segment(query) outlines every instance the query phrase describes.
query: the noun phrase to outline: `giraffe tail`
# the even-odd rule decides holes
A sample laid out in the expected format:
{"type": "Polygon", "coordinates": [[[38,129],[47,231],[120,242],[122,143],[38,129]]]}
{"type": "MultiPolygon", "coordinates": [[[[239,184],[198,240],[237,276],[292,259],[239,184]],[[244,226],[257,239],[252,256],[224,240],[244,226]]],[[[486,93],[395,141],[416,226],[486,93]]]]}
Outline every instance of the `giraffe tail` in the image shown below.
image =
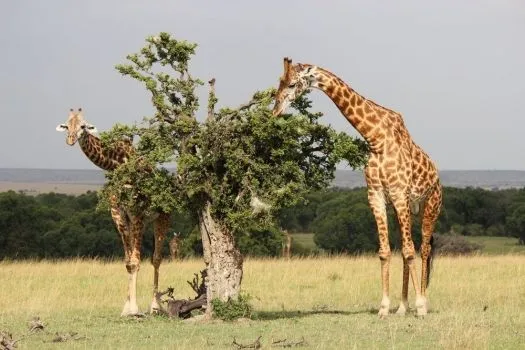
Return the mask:
{"type": "Polygon", "coordinates": [[[427,260],[427,267],[426,271],[427,271],[426,286],[428,289],[428,287],[430,283],[430,277],[433,264],[434,250],[434,239],[433,234],[430,239],[430,253],[427,260]]]}

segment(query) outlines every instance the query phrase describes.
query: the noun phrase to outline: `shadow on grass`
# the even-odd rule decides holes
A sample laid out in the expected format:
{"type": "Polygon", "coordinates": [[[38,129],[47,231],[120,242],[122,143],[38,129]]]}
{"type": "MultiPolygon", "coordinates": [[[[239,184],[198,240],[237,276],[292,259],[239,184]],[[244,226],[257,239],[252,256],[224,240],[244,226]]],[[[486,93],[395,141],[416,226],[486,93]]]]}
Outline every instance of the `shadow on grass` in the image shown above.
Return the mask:
{"type": "Polygon", "coordinates": [[[318,310],[306,311],[296,310],[274,311],[257,311],[253,312],[251,319],[254,320],[268,320],[287,319],[300,318],[307,317],[315,315],[347,315],[370,314],[377,314],[377,310],[371,309],[367,309],[365,310],[350,311],[334,310],[318,310]]]}

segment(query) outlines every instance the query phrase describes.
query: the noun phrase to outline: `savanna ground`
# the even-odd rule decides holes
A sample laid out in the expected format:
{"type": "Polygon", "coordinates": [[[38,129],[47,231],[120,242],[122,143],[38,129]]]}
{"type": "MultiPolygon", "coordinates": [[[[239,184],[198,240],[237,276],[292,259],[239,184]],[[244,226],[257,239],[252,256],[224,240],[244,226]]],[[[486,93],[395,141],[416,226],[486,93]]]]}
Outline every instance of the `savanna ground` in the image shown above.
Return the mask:
{"type": "MultiPolygon", "coordinates": [[[[279,340],[305,341],[304,347],[314,349],[523,349],[525,338],[525,254],[514,253],[505,255],[480,255],[469,257],[436,257],[430,289],[430,313],[423,319],[417,319],[413,312],[403,317],[393,315],[382,321],[376,315],[381,295],[379,273],[379,261],[376,256],[299,258],[288,261],[277,259],[246,259],[242,291],[252,296],[254,311],[251,319],[231,322],[212,321],[207,323],[172,320],[158,316],[141,319],[123,318],[119,316],[125,298],[127,277],[123,263],[119,261],[75,260],[56,262],[0,262],[0,330],[12,332],[15,339],[27,333],[27,322],[37,315],[46,325],[45,331],[28,336],[17,344],[19,349],[80,348],[142,349],[146,348],[175,349],[232,348],[232,340],[248,345],[261,336],[262,348],[273,348],[272,342],[279,340]],[[59,343],[51,342],[57,333],[77,332],[80,339],[59,343]]],[[[186,282],[204,266],[200,260],[186,260],[179,262],[165,262],[161,268],[160,288],[174,286],[177,298],[188,298],[194,294],[186,282]]],[[[151,265],[144,260],[138,280],[139,305],[145,311],[150,301],[151,265]]],[[[395,255],[392,262],[391,281],[392,308],[396,307],[400,297],[402,262],[399,255],[395,255]]],[[[410,300],[413,304],[413,293],[411,288],[410,300]]]]}

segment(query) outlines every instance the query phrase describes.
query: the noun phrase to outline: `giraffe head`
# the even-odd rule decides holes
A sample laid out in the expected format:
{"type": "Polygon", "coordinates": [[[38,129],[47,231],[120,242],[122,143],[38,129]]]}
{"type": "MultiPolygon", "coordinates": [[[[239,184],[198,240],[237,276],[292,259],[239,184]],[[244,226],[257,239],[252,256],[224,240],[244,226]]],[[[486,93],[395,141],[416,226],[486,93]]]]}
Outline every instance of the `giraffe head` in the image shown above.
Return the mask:
{"type": "Polygon", "coordinates": [[[279,87],[275,97],[275,104],[273,110],[273,115],[276,116],[280,115],[292,102],[306,90],[311,87],[315,87],[316,79],[315,72],[316,74],[316,67],[311,65],[298,63],[292,66],[292,60],[286,56],[283,61],[284,63],[284,72],[280,79],[279,87]]]}
{"type": "Polygon", "coordinates": [[[77,112],[72,109],[70,111],[67,122],[63,124],[59,124],[56,128],[56,130],[62,132],[67,130],[67,134],[66,143],[72,147],[82,135],[84,132],[89,133],[93,133],[97,131],[96,127],[86,122],[83,117],[81,108],[79,108],[77,112]]]}

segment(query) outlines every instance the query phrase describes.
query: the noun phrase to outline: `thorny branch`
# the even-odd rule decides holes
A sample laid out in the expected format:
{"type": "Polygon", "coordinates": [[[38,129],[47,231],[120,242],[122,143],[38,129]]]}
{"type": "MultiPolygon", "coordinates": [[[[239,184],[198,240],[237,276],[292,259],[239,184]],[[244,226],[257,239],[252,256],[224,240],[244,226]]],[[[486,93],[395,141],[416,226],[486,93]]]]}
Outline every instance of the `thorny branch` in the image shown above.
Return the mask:
{"type": "MultiPolygon", "coordinates": [[[[17,343],[26,338],[36,333],[43,331],[46,333],[48,333],[45,329],[45,324],[41,321],[39,317],[35,317],[29,322],[28,327],[29,330],[27,334],[16,340],[13,338],[12,334],[8,332],[0,331],[0,350],[13,350],[17,347],[17,343]]],[[[63,342],[71,340],[76,340],[85,339],[85,336],[80,336],[75,332],[71,332],[60,334],[58,332],[54,334],[57,336],[50,342],[63,342]]]]}
{"type": "Polygon", "coordinates": [[[192,281],[193,282],[187,281],[187,282],[197,295],[197,298],[201,297],[202,295],[206,295],[206,292],[205,279],[207,276],[207,270],[205,269],[201,271],[200,272],[201,276],[201,280],[199,282],[199,277],[197,273],[194,273],[194,277],[192,281]]]}
{"type": "Polygon", "coordinates": [[[217,99],[215,93],[215,84],[216,80],[217,79],[213,78],[208,82],[210,86],[210,87],[208,103],[208,111],[207,120],[205,121],[210,121],[214,119],[215,115],[215,104],[217,103],[217,99]]]}
{"type": "Polygon", "coordinates": [[[165,291],[156,293],[155,297],[160,308],[156,310],[156,311],[169,317],[174,317],[187,318],[191,316],[191,312],[192,310],[201,308],[206,305],[207,301],[206,295],[207,296],[205,284],[204,282],[206,277],[206,270],[202,270],[200,282],[197,273],[193,279],[192,282],[188,281],[187,282],[197,294],[197,295],[194,299],[180,300],[175,299],[173,295],[174,289],[170,287],[165,291]],[[167,294],[167,299],[163,299],[161,298],[167,294]],[[161,306],[166,303],[166,307],[161,306]]]}

